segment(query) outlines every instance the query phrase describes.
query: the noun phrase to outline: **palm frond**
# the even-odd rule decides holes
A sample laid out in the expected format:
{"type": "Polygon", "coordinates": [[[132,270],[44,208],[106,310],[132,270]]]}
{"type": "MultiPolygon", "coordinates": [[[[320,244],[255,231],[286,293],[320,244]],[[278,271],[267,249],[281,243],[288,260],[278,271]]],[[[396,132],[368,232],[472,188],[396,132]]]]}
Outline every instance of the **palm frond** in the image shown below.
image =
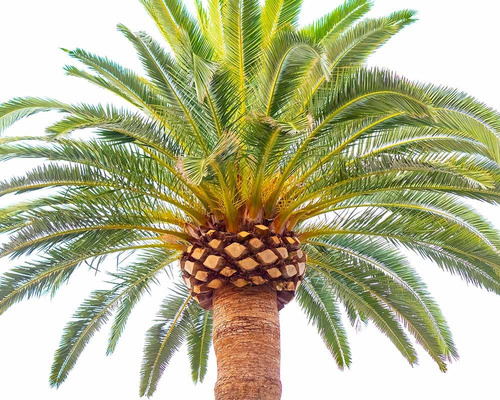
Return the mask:
{"type": "MultiPolygon", "coordinates": [[[[411,365],[417,362],[417,354],[407,335],[397,319],[397,316],[392,313],[383,300],[373,294],[366,285],[359,282],[350,274],[340,271],[321,259],[315,259],[311,257],[309,260],[310,274],[318,274],[325,282],[329,284],[331,290],[336,294],[340,301],[358,310],[369,318],[382,333],[384,333],[411,365]]],[[[377,284],[374,279],[371,284],[377,284]]]]}
{"type": "Polygon", "coordinates": [[[179,348],[186,338],[186,328],[189,324],[188,311],[188,305],[191,300],[191,297],[183,286],[176,286],[170,295],[166,297],[162,305],[158,314],[158,322],[149,329],[147,333],[143,360],[141,369],[140,396],[151,396],[156,389],[158,382],[165,370],[171,358],[179,348]]]}
{"type": "Polygon", "coordinates": [[[141,237],[134,233],[128,233],[106,237],[90,249],[83,245],[88,244],[78,240],[66,246],[60,246],[47,252],[40,260],[28,262],[24,265],[16,267],[4,274],[0,282],[0,313],[2,313],[17,302],[34,297],[39,297],[49,293],[53,294],[60,288],[62,284],[67,283],[74,271],[86,260],[95,260],[99,265],[109,254],[118,254],[163,246],[157,243],[135,242],[141,237]]]}
{"type": "Polygon", "coordinates": [[[132,308],[140,296],[142,292],[147,291],[151,282],[154,281],[154,276],[171,263],[176,258],[165,252],[144,257],[139,263],[113,275],[116,282],[113,288],[106,290],[98,290],[92,293],[91,297],[85,301],[75,313],[72,320],[66,327],[59,347],[56,352],[50,378],[51,386],[59,386],[67,377],[84,348],[91,338],[109,319],[113,311],[118,307],[118,313],[112,328],[108,352],[113,350],[121,333],[132,308]]]}
{"type": "Polygon", "coordinates": [[[317,43],[321,43],[337,37],[368,12],[372,6],[371,0],[348,0],[329,13],[302,29],[301,31],[312,39],[317,43]]]}
{"type": "Polygon", "coordinates": [[[323,257],[328,257],[328,266],[343,259],[342,266],[335,268],[343,271],[348,266],[352,267],[345,272],[374,292],[384,302],[390,306],[399,317],[409,331],[438,364],[441,368],[445,368],[443,360],[449,360],[458,357],[450,332],[440,310],[430,297],[424,285],[416,274],[395,249],[378,241],[369,240],[362,237],[347,238],[341,237],[331,237],[327,240],[310,242],[323,257]],[[375,287],[364,283],[368,275],[371,279],[376,276],[381,285],[386,285],[385,289],[379,292],[375,287]]]}
{"type": "Polygon", "coordinates": [[[220,60],[224,59],[225,53],[224,25],[226,8],[227,4],[227,0],[208,0],[208,9],[207,13],[209,17],[210,23],[210,28],[206,34],[207,39],[209,40],[213,47],[217,57],[220,60]]]}
{"type": "Polygon", "coordinates": [[[51,111],[68,112],[71,110],[71,106],[63,103],[56,100],[30,97],[25,98],[16,98],[0,105],[0,133],[16,122],[22,119],[40,112],[51,111]]]}
{"type": "Polygon", "coordinates": [[[307,276],[297,293],[297,300],[303,311],[309,319],[309,321],[315,325],[326,346],[333,356],[339,368],[349,367],[351,360],[351,356],[346,334],[341,320],[341,316],[334,297],[330,291],[328,286],[324,284],[318,276],[307,276]]]}
{"type": "Polygon", "coordinates": [[[224,30],[225,46],[225,63],[227,67],[232,73],[233,79],[237,83],[239,94],[243,100],[242,105],[244,108],[247,100],[246,91],[253,74],[257,71],[258,58],[260,50],[260,45],[262,37],[261,33],[260,18],[261,10],[257,0],[227,0],[225,12],[224,30]]]}
{"type": "Polygon", "coordinates": [[[271,41],[275,35],[283,29],[289,28],[291,27],[296,28],[303,0],[266,0],[262,10],[262,29],[264,41],[267,43],[271,41]]]}
{"type": "Polygon", "coordinates": [[[187,327],[187,344],[188,354],[190,361],[192,379],[194,383],[203,382],[207,371],[209,351],[211,347],[213,322],[212,313],[211,311],[204,310],[195,303],[191,303],[189,310],[189,314],[190,322],[187,327]]]}

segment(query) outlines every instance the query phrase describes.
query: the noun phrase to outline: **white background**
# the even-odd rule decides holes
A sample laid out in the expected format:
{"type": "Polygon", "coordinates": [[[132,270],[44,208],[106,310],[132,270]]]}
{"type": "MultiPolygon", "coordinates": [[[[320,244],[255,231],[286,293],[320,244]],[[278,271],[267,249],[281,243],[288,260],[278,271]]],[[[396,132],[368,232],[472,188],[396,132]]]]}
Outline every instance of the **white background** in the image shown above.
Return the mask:
{"type": "MultiPolygon", "coordinates": [[[[421,365],[411,368],[387,339],[371,325],[357,333],[348,327],[354,362],[349,371],[339,372],[321,341],[293,303],[281,312],[282,334],[282,367],[283,399],[412,399],[437,398],[470,399],[498,399],[498,361],[500,357],[500,298],[467,285],[417,257],[412,257],[413,265],[427,282],[450,324],[462,359],[451,365],[448,373],[442,374],[423,351],[419,351],[421,365]]],[[[101,331],[91,342],[67,380],[58,391],[47,385],[51,361],[65,323],[79,304],[90,291],[99,286],[99,277],[82,268],[54,299],[30,300],[13,307],[0,318],[0,398],[8,400],[49,399],[138,399],[138,385],[143,337],[166,290],[164,285],[136,309],[114,356],[105,357],[107,330],[101,331]]],[[[59,48],[82,47],[93,52],[109,56],[128,66],[139,68],[133,50],[115,28],[120,21],[133,29],[157,33],[137,0],[18,0],[12,1],[2,0],[0,4],[0,103],[16,96],[46,96],[68,101],[115,101],[112,97],[82,81],[64,76],[62,66],[70,60],[59,48]]],[[[377,0],[372,15],[381,15],[404,7],[418,9],[420,21],[405,29],[370,60],[370,64],[391,68],[413,79],[459,87],[500,110],[500,87],[498,53],[500,2],[493,0],[460,1],[448,0],[377,0]]],[[[191,383],[186,354],[182,350],[173,360],[160,384],[154,399],[213,399],[213,387],[216,378],[213,353],[209,373],[204,384],[195,386],[191,383]]],[[[338,0],[305,0],[301,22],[308,22],[338,5],[338,0]]],[[[9,130],[8,134],[37,134],[54,117],[38,116],[31,121],[24,121],[9,130]]],[[[0,180],[12,175],[29,163],[15,161],[0,165],[0,180]]],[[[481,210],[500,227],[499,208],[481,206],[481,210]]],[[[0,274],[14,264],[3,259],[0,264],[0,274]]]]}

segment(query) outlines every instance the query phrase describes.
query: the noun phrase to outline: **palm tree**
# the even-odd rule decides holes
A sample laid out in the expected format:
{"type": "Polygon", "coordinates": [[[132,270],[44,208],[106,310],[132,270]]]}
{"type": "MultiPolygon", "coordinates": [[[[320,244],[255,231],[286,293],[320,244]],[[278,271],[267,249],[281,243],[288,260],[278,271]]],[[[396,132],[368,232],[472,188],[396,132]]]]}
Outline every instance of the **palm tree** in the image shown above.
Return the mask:
{"type": "Polygon", "coordinates": [[[0,106],[0,132],[21,119],[42,111],[59,111],[63,117],[42,135],[0,138],[0,159],[33,158],[43,162],[24,175],[0,182],[0,195],[37,193],[0,210],[0,232],[11,235],[0,249],[0,257],[31,257],[5,274],[0,281],[0,314],[21,300],[57,291],[81,265],[104,270],[104,259],[115,258],[120,268],[105,270],[106,288],[94,291],[67,325],[53,363],[50,382],[58,387],[67,377],[90,338],[113,317],[107,352],[112,354],[134,307],[165,271],[177,282],[160,307],[156,323],[147,331],[139,394],[151,396],[172,356],[186,341],[194,382],[204,380],[212,337],[217,360],[216,400],[281,398],[279,310],[295,297],[341,369],[352,362],[341,315],[342,307],[354,326],[372,321],[412,365],[418,360],[410,334],[442,370],[458,355],[443,314],[401,251],[408,248],[475,285],[500,294],[500,236],[486,219],[477,213],[468,199],[500,203],[500,114],[458,90],[412,82],[389,71],[364,67],[366,58],[414,19],[414,12],[405,9],[382,18],[361,19],[372,8],[370,0],[350,0],[311,25],[297,27],[301,0],[267,0],[262,7],[258,0],[210,0],[196,3],[198,16],[193,17],[178,0],[140,0],[169,44],[170,51],[145,33],[117,27],[134,46],[145,70],[140,74],[80,49],[66,52],[84,67],[68,65],[65,72],[113,92],[131,106],[69,104],[46,98],[16,98],[0,106]]]}

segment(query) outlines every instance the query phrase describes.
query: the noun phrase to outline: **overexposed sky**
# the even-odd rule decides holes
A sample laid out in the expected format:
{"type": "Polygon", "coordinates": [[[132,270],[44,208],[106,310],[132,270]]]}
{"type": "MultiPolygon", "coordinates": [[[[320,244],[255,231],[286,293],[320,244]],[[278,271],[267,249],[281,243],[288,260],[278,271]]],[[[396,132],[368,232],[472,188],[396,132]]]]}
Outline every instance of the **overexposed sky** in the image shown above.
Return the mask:
{"type": "MultiPolygon", "coordinates": [[[[410,367],[389,341],[371,325],[357,333],[347,325],[353,357],[353,366],[345,372],[339,371],[318,336],[293,302],[281,312],[283,400],[310,399],[404,399],[408,400],[444,398],[489,400],[498,398],[498,361],[500,357],[500,297],[472,287],[417,257],[412,257],[413,266],[423,277],[442,308],[452,330],[461,358],[450,366],[448,373],[442,375],[424,351],[420,350],[420,366],[410,367]]],[[[16,305],[0,317],[0,399],[11,400],[45,399],[58,400],[109,399],[138,400],[138,384],[144,333],[150,325],[166,290],[163,285],[135,309],[126,331],[113,357],[105,357],[107,329],[103,329],[90,343],[66,382],[57,390],[49,388],[48,379],[53,354],[57,347],[64,325],[84,298],[94,289],[100,287],[99,278],[83,267],[54,298],[35,299],[16,305]]],[[[78,79],[66,77],[62,69],[68,58],[59,48],[82,48],[115,59],[125,65],[138,69],[139,64],[130,45],[115,29],[116,23],[123,23],[133,29],[157,33],[137,0],[18,0],[12,1],[2,0],[0,4],[0,103],[16,96],[48,96],[71,102],[116,102],[113,97],[78,79]]],[[[412,79],[459,87],[500,110],[500,85],[498,53],[500,2],[493,0],[376,0],[372,15],[381,15],[403,8],[416,8],[420,20],[400,33],[370,60],[370,64],[391,68],[412,79]]],[[[216,378],[213,353],[205,384],[194,386],[191,382],[187,356],[181,349],[168,368],[153,399],[211,399],[216,378]]],[[[337,0],[305,0],[301,22],[310,22],[341,3],[337,0]]],[[[12,127],[7,134],[35,134],[41,131],[54,116],[37,116],[12,127]]],[[[0,180],[22,171],[29,163],[14,161],[0,165],[0,180]]],[[[481,210],[500,228],[499,208],[481,206],[481,210]]],[[[3,259],[0,263],[1,274],[14,264],[3,259]]]]}

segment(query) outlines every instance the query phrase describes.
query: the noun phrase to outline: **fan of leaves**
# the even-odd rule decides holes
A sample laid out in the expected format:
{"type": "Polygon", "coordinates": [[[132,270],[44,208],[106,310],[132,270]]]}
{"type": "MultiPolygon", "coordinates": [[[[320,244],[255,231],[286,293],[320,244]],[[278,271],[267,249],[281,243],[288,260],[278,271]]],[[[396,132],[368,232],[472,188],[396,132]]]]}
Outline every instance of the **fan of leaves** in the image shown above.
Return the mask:
{"type": "MultiPolygon", "coordinates": [[[[122,109],[112,105],[68,104],[47,98],[16,98],[0,106],[0,131],[37,112],[58,111],[62,117],[39,136],[0,137],[0,160],[31,158],[39,160],[39,167],[0,183],[0,195],[38,193],[0,209],[0,232],[10,236],[0,250],[0,257],[31,256],[28,262],[15,267],[0,280],[0,313],[23,299],[55,292],[81,264],[104,269],[104,258],[136,254],[127,264],[122,256],[117,272],[107,272],[108,288],[94,291],[76,312],[65,331],[53,365],[51,383],[57,386],[64,381],[89,339],[113,317],[108,353],[114,350],[134,306],[158,282],[158,275],[179,258],[189,238],[185,226],[207,226],[217,223],[234,232],[245,222],[271,220],[275,230],[296,230],[309,257],[307,276],[296,297],[341,369],[352,362],[339,306],[344,307],[353,326],[372,321],[412,365],[418,359],[409,334],[429,353],[443,371],[457,353],[444,318],[423,283],[400,251],[406,247],[475,285],[500,294],[500,238],[497,230],[471,207],[469,199],[496,204],[500,203],[500,114],[456,89],[412,82],[390,71],[365,67],[367,57],[414,20],[414,11],[403,10],[381,18],[362,19],[372,6],[370,0],[350,0],[307,27],[297,26],[302,0],[268,0],[261,6],[258,0],[210,0],[196,3],[197,16],[190,14],[180,0],[140,0],[165,39],[161,44],[146,33],[118,27],[135,49],[144,69],[138,72],[78,48],[66,53],[79,64],[66,66],[66,73],[113,92],[130,105],[122,109]]],[[[186,290],[179,286],[164,300],[155,325],[148,331],[141,377],[140,395],[151,395],[172,355],[186,340],[195,382],[205,377],[212,325],[211,314],[192,303],[186,290]]]]}

